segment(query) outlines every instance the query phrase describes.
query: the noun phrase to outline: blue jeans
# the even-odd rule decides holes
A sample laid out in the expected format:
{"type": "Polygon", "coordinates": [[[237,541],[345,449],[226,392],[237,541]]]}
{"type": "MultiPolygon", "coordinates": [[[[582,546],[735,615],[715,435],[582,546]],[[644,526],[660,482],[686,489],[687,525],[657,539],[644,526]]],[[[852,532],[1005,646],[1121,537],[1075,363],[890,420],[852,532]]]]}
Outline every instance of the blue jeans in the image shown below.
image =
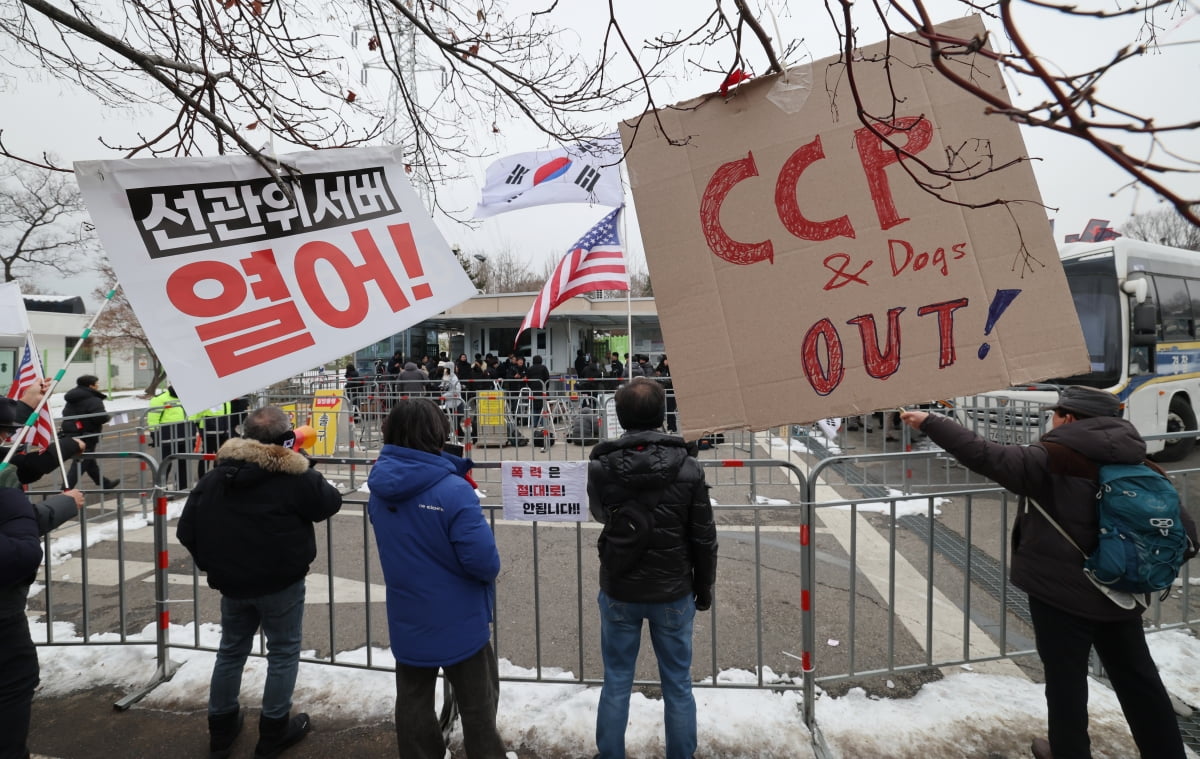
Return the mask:
{"type": "Polygon", "coordinates": [[[696,706],[692,691],[691,669],[693,624],[696,608],[691,594],[674,601],[654,603],[633,603],[614,600],[601,590],[598,596],[601,624],[601,642],[604,667],[604,681],[598,705],[596,738],[600,759],[625,759],[625,733],[628,722],[630,698],[641,639],[642,619],[647,620],[661,680],[665,715],[666,759],[691,759],[697,744],[696,706]]]}
{"type": "Polygon", "coordinates": [[[271,719],[284,718],[290,713],[295,682],[298,674],[305,592],[305,582],[301,580],[276,593],[255,598],[237,599],[222,595],[221,604],[222,635],[211,679],[208,712],[211,716],[225,714],[239,710],[239,695],[244,666],[260,624],[266,640],[268,669],[262,699],[262,716],[271,719]]]}

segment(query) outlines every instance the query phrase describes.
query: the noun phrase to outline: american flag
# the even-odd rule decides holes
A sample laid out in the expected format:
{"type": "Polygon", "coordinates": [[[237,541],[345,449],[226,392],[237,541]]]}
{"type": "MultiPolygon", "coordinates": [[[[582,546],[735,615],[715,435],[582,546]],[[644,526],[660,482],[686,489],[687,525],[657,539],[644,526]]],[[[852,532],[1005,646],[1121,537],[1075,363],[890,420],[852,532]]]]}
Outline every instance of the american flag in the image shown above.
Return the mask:
{"type": "Polygon", "coordinates": [[[543,328],[551,311],[575,295],[598,290],[629,290],[629,281],[616,222],[623,207],[619,207],[607,215],[570,248],[540,292],[518,331],[518,336],[528,328],[543,328]]]}
{"type": "MultiPolygon", "coordinates": [[[[31,350],[31,338],[26,344],[17,377],[7,394],[10,399],[19,399],[28,388],[42,380],[43,376],[40,363],[35,352],[31,350]]],[[[44,405],[33,428],[23,441],[35,447],[45,449],[55,442],[55,431],[48,407],[44,405]]],[[[21,424],[27,420],[16,420],[21,424]]]]}

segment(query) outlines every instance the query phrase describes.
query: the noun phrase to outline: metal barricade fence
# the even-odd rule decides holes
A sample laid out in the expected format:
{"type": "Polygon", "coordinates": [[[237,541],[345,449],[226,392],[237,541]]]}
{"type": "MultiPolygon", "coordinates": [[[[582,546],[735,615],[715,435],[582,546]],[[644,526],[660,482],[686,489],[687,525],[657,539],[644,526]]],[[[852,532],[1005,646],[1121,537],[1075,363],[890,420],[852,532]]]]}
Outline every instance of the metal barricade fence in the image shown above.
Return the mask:
{"type": "MultiPolygon", "coordinates": [[[[797,466],[769,458],[702,462],[711,484],[728,502],[715,505],[722,546],[715,603],[707,619],[697,626],[695,669],[709,687],[799,689],[796,661],[806,657],[791,652],[803,649],[796,601],[807,540],[795,541],[811,534],[797,497],[804,485],[804,475],[797,466]],[[783,471],[792,484],[775,486],[770,504],[757,504],[759,478],[733,480],[725,475],[769,468],[783,471]],[[721,673],[733,669],[753,671],[753,677],[721,678],[721,673]],[[734,493],[745,494],[747,503],[737,503],[734,493]]],[[[502,519],[498,485],[482,502],[498,539],[504,569],[498,581],[494,642],[497,654],[531,673],[505,679],[593,684],[602,682],[598,618],[593,599],[597,591],[598,561],[594,547],[599,524],[515,522],[502,519]],[[576,673],[564,681],[563,669],[576,673]]],[[[152,546],[143,536],[131,537],[120,526],[100,547],[81,540],[79,560],[85,567],[116,551],[118,572],[114,582],[95,589],[96,573],[75,575],[57,565],[45,575],[47,601],[77,575],[81,594],[103,592],[107,609],[120,608],[100,625],[74,606],[51,606],[48,622],[68,621],[80,625],[85,642],[97,632],[120,631],[120,641],[153,622],[157,625],[158,666],[152,683],[116,704],[124,709],[174,672],[169,649],[216,650],[201,639],[202,623],[220,622],[219,593],[208,588],[176,541],[171,523],[183,507],[170,488],[172,464],[213,459],[212,454],[179,454],[158,464],[143,454],[110,454],[143,460],[156,480],[152,546]],[[166,638],[171,625],[191,626],[191,645],[166,638]],[[153,594],[142,579],[154,572],[153,594]]],[[[347,492],[341,513],[318,527],[319,554],[310,571],[303,649],[317,652],[305,662],[357,668],[390,669],[390,657],[381,663],[377,652],[388,645],[382,574],[367,513],[365,493],[347,492]]],[[[368,469],[373,459],[324,456],[316,465],[345,492],[349,467],[368,469]]],[[[638,685],[657,686],[657,671],[644,665],[638,670],[638,685]]],[[[477,464],[477,469],[490,475],[500,470],[499,461],[477,464]]]]}
{"type": "MultiPolygon", "coordinates": [[[[920,475],[940,454],[932,451],[828,457],[809,470],[804,501],[811,506],[821,541],[804,576],[804,592],[811,595],[814,630],[805,640],[828,642],[812,665],[813,677],[805,681],[805,703],[811,703],[817,684],[827,687],[840,681],[1004,660],[1036,653],[1026,596],[1007,582],[1010,563],[1010,527],[1019,498],[980,477],[978,487],[950,489],[933,477],[920,475]],[[884,484],[904,482],[902,490],[884,484]],[[903,473],[900,479],[879,473],[903,473]]],[[[1200,610],[1190,586],[1198,563],[1189,561],[1168,597],[1154,600],[1145,622],[1158,630],[1200,623],[1200,610]]],[[[1172,471],[1185,507],[1198,502],[1192,491],[1200,485],[1200,470],[1172,471]]],[[[805,711],[811,728],[813,713],[805,711]]]]}
{"type": "MultiPolygon", "coordinates": [[[[806,472],[794,462],[759,458],[701,458],[714,493],[721,546],[716,599],[709,617],[696,627],[694,671],[706,686],[803,689],[803,719],[813,728],[815,687],[878,675],[916,673],[940,667],[1008,659],[1034,650],[1021,594],[1007,586],[1008,532],[1015,497],[981,480],[978,487],[949,488],[935,476],[943,463],[936,452],[829,457],[806,472]],[[720,673],[732,669],[753,670],[752,683],[727,682],[720,673]],[[820,587],[821,615],[815,612],[820,587]]],[[[148,623],[157,623],[158,668],[155,683],[171,675],[169,648],[212,649],[201,642],[200,623],[219,621],[219,594],[207,588],[173,538],[169,523],[181,506],[169,501],[172,470],[214,458],[211,454],[177,454],[159,464],[143,452],[101,452],[95,457],[136,461],[152,487],[118,490],[111,541],[90,546],[91,508],[81,521],[78,564],[46,571],[44,605],[49,631],[57,620],[74,623],[86,639],[106,625],[119,631],[118,643],[148,623]],[[151,492],[155,503],[152,547],[128,536],[127,499],[135,492],[142,501],[151,492]],[[165,639],[170,622],[193,626],[190,647],[165,639]],[[57,599],[77,577],[82,603],[65,605],[57,599]],[[104,595],[103,618],[96,618],[94,594],[104,595]],[[154,572],[154,595],[137,579],[154,572]],[[109,571],[105,583],[96,575],[98,565],[109,571]]],[[[494,640],[497,654],[534,673],[511,680],[602,683],[598,626],[591,600],[599,565],[593,547],[598,524],[509,522],[499,518],[499,461],[477,461],[477,475],[505,567],[498,583],[494,640]]],[[[320,469],[346,494],[342,513],[320,528],[319,558],[313,566],[303,648],[318,652],[306,662],[380,669],[377,651],[387,645],[384,587],[360,485],[374,460],[372,452],[355,451],[362,455],[318,457],[320,469]]],[[[1147,620],[1157,627],[1181,626],[1199,621],[1187,569],[1178,591],[1154,607],[1147,620]]],[[[774,448],[779,439],[762,433],[732,437],[719,454],[774,448]]],[[[1200,469],[1174,472],[1187,506],[1200,469]]],[[[554,455],[506,447],[497,456],[532,455],[551,461],[554,455]]],[[[637,684],[654,686],[656,673],[642,665],[637,684]]],[[[145,693],[145,689],[122,700],[125,707],[145,693]]],[[[45,644],[60,644],[48,631],[45,644]]]]}
{"type": "MultiPolygon", "coordinates": [[[[462,404],[446,405],[441,392],[399,393],[389,384],[363,387],[352,399],[347,395],[341,409],[330,416],[336,419],[337,454],[370,456],[383,445],[382,423],[395,403],[402,398],[425,397],[444,406],[453,423],[455,442],[461,443],[475,460],[559,458],[569,460],[583,460],[596,442],[618,436],[612,393],[605,391],[574,391],[566,387],[537,392],[541,382],[524,383],[515,392],[499,388],[495,382],[477,384],[473,391],[462,390],[462,404]],[[534,434],[540,429],[549,429],[553,435],[548,445],[534,434]]],[[[281,406],[292,411],[298,424],[311,423],[314,417],[314,395],[268,392],[259,397],[259,402],[281,406]]],[[[755,433],[725,432],[726,444],[717,447],[722,456],[752,457],[755,433]]]]}
{"type": "MultiPolygon", "coordinates": [[[[157,461],[137,451],[100,452],[84,454],[91,458],[139,464],[139,471],[148,473],[148,483],[123,483],[121,487],[103,491],[104,500],[87,499],[78,517],[43,537],[44,561],[39,573],[42,588],[29,596],[28,610],[43,614],[44,635],[33,638],[38,645],[149,645],[134,635],[151,623],[157,625],[155,643],[161,676],[161,663],[166,661],[166,564],[159,546],[165,545],[166,533],[159,534],[159,525],[166,526],[157,511],[166,501],[155,497],[156,513],[146,514],[146,500],[154,495],[157,461]],[[156,531],[152,540],[129,541],[128,534],[151,526],[156,531]],[[56,631],[65,621],[76,633],[68,643],[56,631]],[[136,581],[152,574],[153,587],[136,581]]],[[[33,488],[26,493],[32,500],[62,492],[57,487],[47,490],[33,488]]]]}

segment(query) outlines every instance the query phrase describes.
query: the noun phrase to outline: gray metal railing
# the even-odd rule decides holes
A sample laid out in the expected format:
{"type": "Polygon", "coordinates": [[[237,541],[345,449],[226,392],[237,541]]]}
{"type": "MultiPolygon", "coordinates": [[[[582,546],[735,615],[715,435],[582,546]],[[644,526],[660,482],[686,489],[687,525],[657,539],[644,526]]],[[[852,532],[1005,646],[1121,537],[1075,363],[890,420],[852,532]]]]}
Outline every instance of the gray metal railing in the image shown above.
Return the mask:
{"type": "MultiPolygon", "coordinates": [[[[783,440],[769,433],[727,433],[726,443],[700,455],[715,496],[721,548],[717,593],[710,616],[696,629],[695,670],[707,686],[803,690],[803,717],[815,735],[816,685],[986,661],[1001,661],[1033,652],[1022,595],[1008,586],[1008,528],[1015,499],[982,479],[946,483],[947,458],[936,450],[829,457],[806,469],[775,449],[783,440]],[[749,669],[757,673],[750,683],[719,682],[719,674],[727,669],[749,669]],[[782,458],[761,458],[762,448],[782,458]]],[[[118,703],[123,709],[171,674],[171,648],[204,649],[199,625],[219,621],[219,593],[208,588],[173,539],[169,522],[178,509],[172,473],[182,466],[192,471],[212,454],[175,454],[159,463],[143,450],[123,452],[102,449],[95,456],[125,472],[122,488],[88,509],[79,525],[78,572],[69,580],[50,566],[44,571],[45,595],[31,599],[31,607],[45,611],[48,631],[55,621],[73,622],[86,640],[98,632],[120,632],[114,643],[133,641],[132,633],[155,623],[158,668],[151,684],[118,703]],[[147,502],[154,502],[152,542],[129,540],[131,503],[145,525],[147,502]],[[191,645],[167,640],[171,624],[194,626],[191,645]],[[114,565],[116,583],[100,586],[93,567],[114,565]],[[89,535],[101,517],[110,530],[110,538],[96,543],[89,535]],[[153,594],[137,577],[154,574],[153,594]],[[80,603],[62,602],[78,593],[80,603]]],[[[506,569],[498,583],[495,651],[532,673],[506,679],[557,682],[602,683],[598,626],[591,599],[599,565],[593,546],[598,525],[506,521],[500,518],[500,459],[557,460],[564,447],[542,451],[529,447],[491,450],[477,447],[477,477],[506,569]]],[[[366,510],[366,495],[358,492],[378,449],[347,447],[354,455],[317,457],[318,467],[346,493],[342,513],[321,527],[315,583],[323,597],[306,610],[304,649],[317,652],[307,662],[355,668],[389,668],[371,652],[388,644],[380,570],[366,510]],[[365,658],[345,654],[365,647],[365,658]]],[[[1158,628],[1200,623],[1188,567],[1176,592],[1153,608],[1146,620],[1158,628]]],[[[1185,505],[1194,504],[1200,470],[1174,471],[1185,505]]],[[[143,420],[113,435],[146,448],[143,420]]],[[[638,671],[638,685],[656,686],[656,672],[638,671]]],[[[43,645],[69,645],[49,634],[43,645]]],[[[591,446],[566,446],[585,457],[591,446]]]]}

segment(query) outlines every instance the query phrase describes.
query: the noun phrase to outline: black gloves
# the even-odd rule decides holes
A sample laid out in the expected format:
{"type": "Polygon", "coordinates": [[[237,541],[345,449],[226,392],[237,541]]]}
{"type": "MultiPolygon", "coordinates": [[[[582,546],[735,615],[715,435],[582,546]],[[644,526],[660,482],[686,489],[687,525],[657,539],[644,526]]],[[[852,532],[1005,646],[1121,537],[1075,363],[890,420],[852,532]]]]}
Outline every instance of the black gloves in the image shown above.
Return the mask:
{"type": "Polygon", "coordinates": [[[697,611],[706,611],[710,609],[712,604],[712,586],[701,588],[695,588],[694,595],[695,607],[697,611]]]}

